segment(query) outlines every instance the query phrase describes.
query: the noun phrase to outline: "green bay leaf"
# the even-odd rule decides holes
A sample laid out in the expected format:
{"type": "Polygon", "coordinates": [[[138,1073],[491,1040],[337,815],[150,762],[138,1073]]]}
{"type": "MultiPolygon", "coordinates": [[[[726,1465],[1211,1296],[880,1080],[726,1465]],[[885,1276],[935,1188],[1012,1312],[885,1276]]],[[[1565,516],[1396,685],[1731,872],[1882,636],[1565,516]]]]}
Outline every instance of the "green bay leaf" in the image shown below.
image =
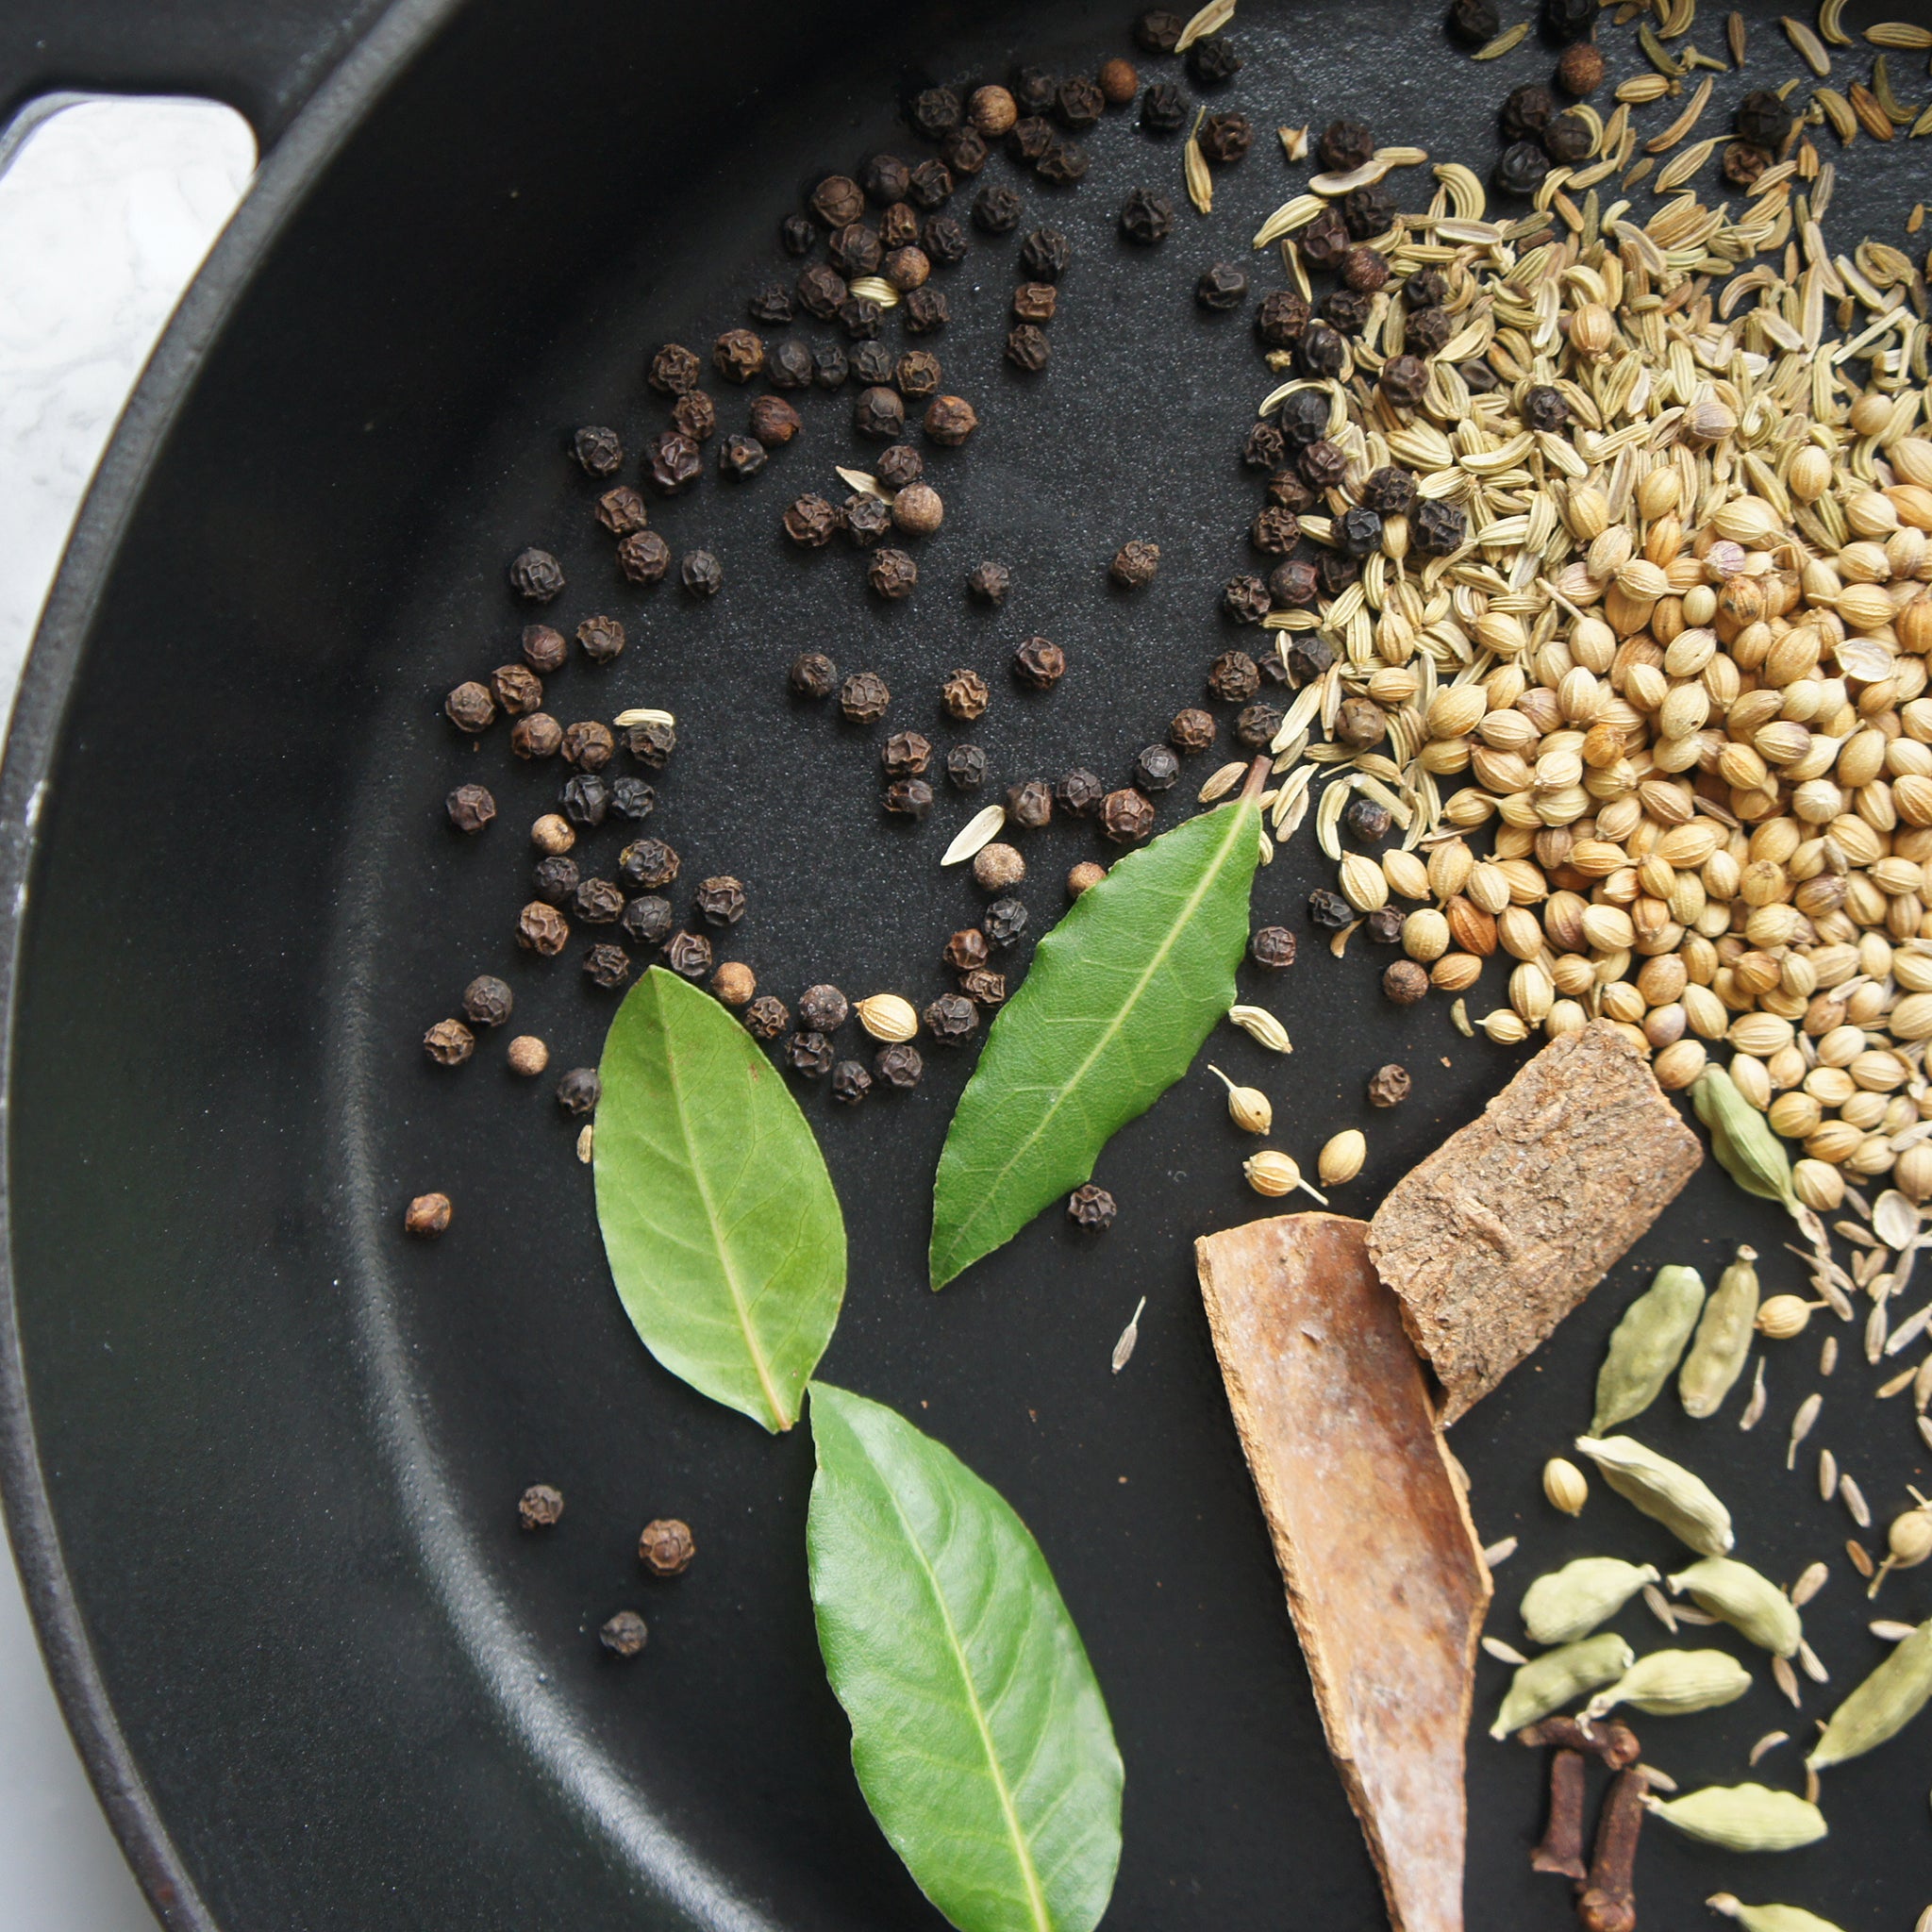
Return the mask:
{"type": "Polygon", "coordinates": [[[1035,1540],[997,1491],[891,1409],[821,1382],[812,1383],[811,1419],[817,1462],[807,1524],[809,1574],[820,1643],[832,1687],[852,1724],[854,1770],[874,1817],[925,1895],[961,1932],[1090,1932],[1107,1907],[1120,1857],[1123,1770],[1107,1710],[1081,1641],[1035,1540]]]}
{"type": "Polygon", "coordinates": [[[592,1141],[598,1221],[619,1296],[639,1336],[661,1365],[709,1397],[741,1410],[775,1433],[797,1421],[804,1391],[836,1323],[846,1285],[846,1242],[839,1202],[814,1136],[781,1076],[739,1023],[714,998],[656,966],[628,992],[606,1038],[592,1141]]]}
{"type": "Polygon", "coordinates": [[[997,1017],[951,1124],[936,1177],[929,1268],[935,1290],[1009,1239],[1042,1208],[1087,1181],[1106,1142],[1186,1073],[1208,1032],[1234,999],[1234,973],[1247,941],[1249,891],[1258,857],[1259,808],[1245,798],[1183,824],[1118,861],[1041,941],[1024,981],[997,1017]]]}

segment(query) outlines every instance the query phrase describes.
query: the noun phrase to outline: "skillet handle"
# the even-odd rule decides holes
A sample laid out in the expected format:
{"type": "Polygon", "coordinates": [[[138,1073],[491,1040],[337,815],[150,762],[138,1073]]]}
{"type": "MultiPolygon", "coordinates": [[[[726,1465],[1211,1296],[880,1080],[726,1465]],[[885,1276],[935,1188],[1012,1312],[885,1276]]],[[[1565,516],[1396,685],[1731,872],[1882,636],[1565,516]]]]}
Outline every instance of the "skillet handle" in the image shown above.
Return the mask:
{"type": "Polygon", "coordinates": [[[0,129],[15,119],[29,101],[45,94],[127,93],[201,96],[233,106],[251,125],[264,157],[313,92],[388,8],[389,0],[0,0],[0,129]]]}

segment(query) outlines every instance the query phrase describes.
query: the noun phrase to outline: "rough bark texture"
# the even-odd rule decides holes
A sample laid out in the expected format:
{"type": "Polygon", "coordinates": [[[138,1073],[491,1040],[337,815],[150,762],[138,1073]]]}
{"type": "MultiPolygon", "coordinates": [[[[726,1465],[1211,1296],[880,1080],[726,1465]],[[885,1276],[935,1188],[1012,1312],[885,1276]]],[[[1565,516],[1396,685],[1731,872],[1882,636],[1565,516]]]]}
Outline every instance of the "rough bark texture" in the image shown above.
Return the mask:
{"type": "Polygon", "coordinates": [[[1441,1423],[1452,1424],[1538,1347],[1682,1189],[1702,1159],[1702,1145],[1661,1091],[1641,1053],[1607,1024],[1596,1023],[1549,1044],[1522,1069],[1477,1121],[1459,1130],[1392,1189],[1371,1223],[1370,1248],[1381,1277],[1399,1296],[1408,1335],[1433,1367],[1444,1391],[1441,1423]]]}
{"type": "Polygon", "coordinates": [[[1236,1424],[1263,1506],[1330,1748],[1381,1876],[1395,1932],[1461,1932],[1465,1827],[1464,1763],[1477,1641],[1491,1589],[1474,1527],[1394,1299],[1374,1273],[1363,1222],[1320,1213],[1264,1220],[1196,1242],[1202,1291],[1236,1424]]]}

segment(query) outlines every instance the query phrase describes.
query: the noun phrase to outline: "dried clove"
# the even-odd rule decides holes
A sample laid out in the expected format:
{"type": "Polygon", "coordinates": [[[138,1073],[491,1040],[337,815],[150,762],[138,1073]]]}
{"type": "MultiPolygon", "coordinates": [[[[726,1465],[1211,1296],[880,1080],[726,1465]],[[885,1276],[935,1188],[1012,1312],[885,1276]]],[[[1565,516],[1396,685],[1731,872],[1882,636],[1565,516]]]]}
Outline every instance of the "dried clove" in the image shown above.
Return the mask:
{"type": "Polygon", "coordinates": [[[1578,1920],[1585,1932],[1633,1932],[1637,1923],[1634,1902],[1634,1865],[1650,1784],[1648,1774],[1635,1766],[1619,1772],[1605,1800],[1600,1815],[1587,1884],[1577,1902],[1578,1920]]]}
{"type": "Polygon", "coordinates": [[[1586,1760],[1579,1751],[1559,1748],[1551,1759],[1549,1815],[1545,1835],[1530,1857],[1533,1871],[1565,1876],[1582,1884],[1588,1876],[1583,1852],[1586,1760]]]}

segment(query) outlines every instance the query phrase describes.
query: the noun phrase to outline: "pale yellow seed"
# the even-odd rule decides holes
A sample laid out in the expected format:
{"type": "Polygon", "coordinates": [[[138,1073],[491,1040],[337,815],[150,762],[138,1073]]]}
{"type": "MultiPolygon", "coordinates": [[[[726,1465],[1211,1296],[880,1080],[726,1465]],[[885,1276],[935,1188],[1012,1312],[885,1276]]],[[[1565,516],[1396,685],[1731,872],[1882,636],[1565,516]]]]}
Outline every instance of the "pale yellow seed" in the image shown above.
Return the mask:
{"type": "Polygon", "coordinates": [[[1365,1135],[1358,1129],[1346,1129],[1333,1136],[1322,1148],[1318,1157],[1318,1178],[1326,1186],[1339,1186],[1356,1178],[1362,1171],[1366,1156],[1365,1135]]]}
{"type": "Polygon", "coordinates": [[[1574,1463],[1562,1457],[1549,1458],[1543,1469],[1542,1485],[1546,1498],[1554,1507],[1570,1516],[1577,1516],[1588,1502],[1589,1488],[1586,1476],[1574,1463]]]}
{"type": "Polygon", "coordinates": [[[857,1002],[854,1009],[864,1030],[874,1039],[890,1043],[903,1042],[915,1038],[919,1024],[919,1013],[909,1001],[896,994],[885,993],[869,996],[857,1002]]]}

